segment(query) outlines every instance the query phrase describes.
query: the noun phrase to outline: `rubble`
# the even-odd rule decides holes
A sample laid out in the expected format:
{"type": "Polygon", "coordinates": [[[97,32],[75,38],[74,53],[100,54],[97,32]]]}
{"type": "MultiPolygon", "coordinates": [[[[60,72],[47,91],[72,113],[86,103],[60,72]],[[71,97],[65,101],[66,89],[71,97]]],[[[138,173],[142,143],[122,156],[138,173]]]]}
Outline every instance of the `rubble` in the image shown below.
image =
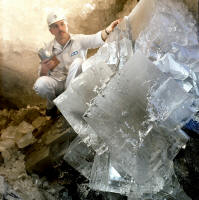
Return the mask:
{"type": "Polygon", "coordinates": [[[0,194],[0,198],[3,199],[13,200],[16,199],[21,200],[21,199],[17,193],[13,190],[11,189],[9,185],[5,182],[4,177],[0,176],[0,189],[1,187],[0,194]]]}
{"type": "Polygon", "coordinates": [[[33,198],[42,199],[41,196],[41,195],[37,188],[33,185],[32,180],[27,174],[26,172],[24,160],[24,155],[19,152],[15,149],[11,149],[10,152],[12,156],[9,157],[11,158],[6,157],[6,161],[4,158],[4,164],[0,166],[0,175],[4,177],[12,187],[14,191],[16,191],[22,200],[23,199],[35,199],[33,198]]]}
{"type": "MultiPolygon", "coordinates": [[[[10,200],[13,199],[22,199],[20,200],[35,199],[42,200],[51,198],[55,200],[60,195],[58,191],[65,191],[60,185],[61,189],[54,189],[54,195],[49,191],[56,186],[47,186],[48,190],[35,184],[33,178],[28,175],[27,172],[35,171],[40,172],[45,169],[41,163],[46,166],[50,163],[50,166],[61,158],[64,154],[67,148],[76,135],[73,132],[69,127],[66,121],[62,117],[55,122],[54,122],[44,115],[42,110],[37,107],[29,107],[18,110],[5,110],[0,111],[0,118],[6,117],[6,127],[1,129],[0,150],[2,158],[0,166],[0,183],[2,184],[0,193],[2,197],[10,200]],[[47,162],[47,158],[49,158],[49,162],[47,162]],[[37,168],[40,164],[41,168],[37,168]],[[15,117],[11,115],[14,113],[15,117]]],[[[70,198],[64,193],[66,197],[70,198]]],[[[38,178],[39,182],[40,178],[38,178]]]]}
{"type": "Polygon", "coordinates": [[[30,172],[34,171],[37,172],[43,171],[48,165],[51,165],[62,157],[72,141],[75,137],[76,135],[71,129],[68,125],[68,123],[61,117],[55,122],[57,123],[52,124],[52,120],[48,128],[40,137],[40,138],[37,143],[36,143],[29,148],[29,149],[26,153],[26,169],[30,172]]]}
{"type": "Polygon", "coordinates": [[[39,128],[44,126],[46,121],[46,117],[42,117],[40,116],[36,118],[32,123],[33,127],[37,129],[39,129],[39,128]]]}

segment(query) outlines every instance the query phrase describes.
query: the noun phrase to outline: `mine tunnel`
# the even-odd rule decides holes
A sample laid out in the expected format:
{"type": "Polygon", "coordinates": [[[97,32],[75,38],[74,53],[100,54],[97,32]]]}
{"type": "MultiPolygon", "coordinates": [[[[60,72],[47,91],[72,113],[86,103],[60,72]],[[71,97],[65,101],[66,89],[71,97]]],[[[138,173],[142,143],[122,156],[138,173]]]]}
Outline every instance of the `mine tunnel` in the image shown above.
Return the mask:
{"type": "Polygon", "coordinates": [[[14,0],[6,1],[2,0],[0,4],[0,18],[1,22],[0,35],[0,181],[0,198],[6,200],[128,200],[199,200],[198,187],[199,167],[198,158],[199,146],[197,142],[199,138],[199,106],[198,102],[199,90],[199,56],[198,27],[198,0],[82,0],[34,1],[14,0]],[[38,53],[41,48],[54,39],[46,22],[47,15],[53,10],[59,10],[63,12],[67,20],[68,30],[71,35],[81,34],[88,35],[104,30],[107,35],[104,44],[96,49],[89,49],[82,66],[83,71],[71,82],[69,87],[54,99],[54,104],[58,110],[55,118],[46,115],[46,100],[38,96],[33,89],[33,85],[38,78],[38,68],[41,62],[38,53]],[[106,33],[106,29],[113,21],[118,19],[122,20],[110,33],[106,33]]]}

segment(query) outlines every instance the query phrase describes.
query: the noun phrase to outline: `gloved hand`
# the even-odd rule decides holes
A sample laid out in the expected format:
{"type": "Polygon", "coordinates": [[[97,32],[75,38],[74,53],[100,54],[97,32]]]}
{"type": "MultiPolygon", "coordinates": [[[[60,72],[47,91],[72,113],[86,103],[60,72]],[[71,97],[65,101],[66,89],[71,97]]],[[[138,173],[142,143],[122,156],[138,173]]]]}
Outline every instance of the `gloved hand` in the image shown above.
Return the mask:
{"type": "Polygon", "coordinates": [[[123,19],[118,19],[114,21],[105,29],[108,34],[110,34],[114,29],[122,20],[123,19]]]}
{"type": "Polygon", "coordinates": [[[53,70],[60,62],[56,57],[57,56],[53,56],[51,59],[47,59],[42,61],[41,64],[41,75],[47,75],[47,74],[49,70],[53,70]]]}

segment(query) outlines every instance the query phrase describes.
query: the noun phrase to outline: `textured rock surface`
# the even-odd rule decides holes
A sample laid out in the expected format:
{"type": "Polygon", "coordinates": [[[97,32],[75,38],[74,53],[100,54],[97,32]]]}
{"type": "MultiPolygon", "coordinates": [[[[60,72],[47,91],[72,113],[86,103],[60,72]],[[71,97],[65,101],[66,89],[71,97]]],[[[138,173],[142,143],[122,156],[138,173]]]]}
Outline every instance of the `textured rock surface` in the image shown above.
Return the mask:
{"type": "MultiPolygon", "coordinates": [[[[18,110],[9,109],[0,110],[0,119],[1,123],[0,132],[0,200],[2,198],[10,200],[17,199],[25,200],[27,199],[34,200],[32,199],[43,200],[47,199],[52,200],[62,199],[71,200],[70,196],[65,188],[56,182],[51,186],[46,179],[44,180],[35,175],[29,176],[27,173],[27,169],[30,173],[32,171],[43,172],[48,168],[52,167],[55,163],[59,161],[72,140],[74,139],[75,135],[69,127],[67,122],[61,117],[54,121],[53,121],[44,115],[42,110],[37,107],[29,107],[18,110]]],[[[70,167],[66,165],[65,171],[69,171],[70,167]]]]}
{"type": "Polygon", "coordinates": [[[184,0],[184,1],[188,6],[189,10],[193,13],[196,19],[199,17],[198,14],[198,9],[199,9],[198,5],[199,7],[198,0],[184,0]]]}
{"type": "Polygon", "coordinates": [[[33,170],[37,167],[38,163],[41,167],[38,171],[42,171],[43,167],[50,163],[54,162],[63,156],[65,150],[69,145],[71,141],[75,138],[74,132],[70,129],[68,124],[64,118],[62,117],[54,121],[45,116],[42,111],[37,107],[29,107],[18,110],[7,110],[5,109],[0,111],[0,121],[2,121],[0,129],[0,153],[3,157],[4,161],[12,158],[12,149],[20,149],[25,152],[26,158],[26,168],[29,170],[33,170]]]}

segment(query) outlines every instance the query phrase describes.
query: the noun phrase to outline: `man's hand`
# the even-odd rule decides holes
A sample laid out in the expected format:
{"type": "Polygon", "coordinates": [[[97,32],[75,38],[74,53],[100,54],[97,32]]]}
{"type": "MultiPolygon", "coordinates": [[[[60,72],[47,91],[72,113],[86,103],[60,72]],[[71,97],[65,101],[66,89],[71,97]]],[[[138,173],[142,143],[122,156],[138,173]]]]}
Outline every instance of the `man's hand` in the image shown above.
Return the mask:
{"type": "Polygon", "coordinates": [[[114,30],[114,29],[122,20],[123,19],[119,19],[114,21],[107,27],[107,28],[102,31],[102,39],[105,41],[110,33],[114,30]]]}
{"type": "Polygon", "coordinates": [[[123,19],[119,19],[114,21],[104,30],[108,33],[109,35],[114,29],[121,21],[123,19]]]}
{"type": "Polygon", "coordinates": [[[60,62],[59,61],[56,57],[56,56],[52,57],[50,60],[48,59],[41,62],[41,70],[40,75],[42,76],[47,75],[49,70],[53,70],[60,62]]]}

